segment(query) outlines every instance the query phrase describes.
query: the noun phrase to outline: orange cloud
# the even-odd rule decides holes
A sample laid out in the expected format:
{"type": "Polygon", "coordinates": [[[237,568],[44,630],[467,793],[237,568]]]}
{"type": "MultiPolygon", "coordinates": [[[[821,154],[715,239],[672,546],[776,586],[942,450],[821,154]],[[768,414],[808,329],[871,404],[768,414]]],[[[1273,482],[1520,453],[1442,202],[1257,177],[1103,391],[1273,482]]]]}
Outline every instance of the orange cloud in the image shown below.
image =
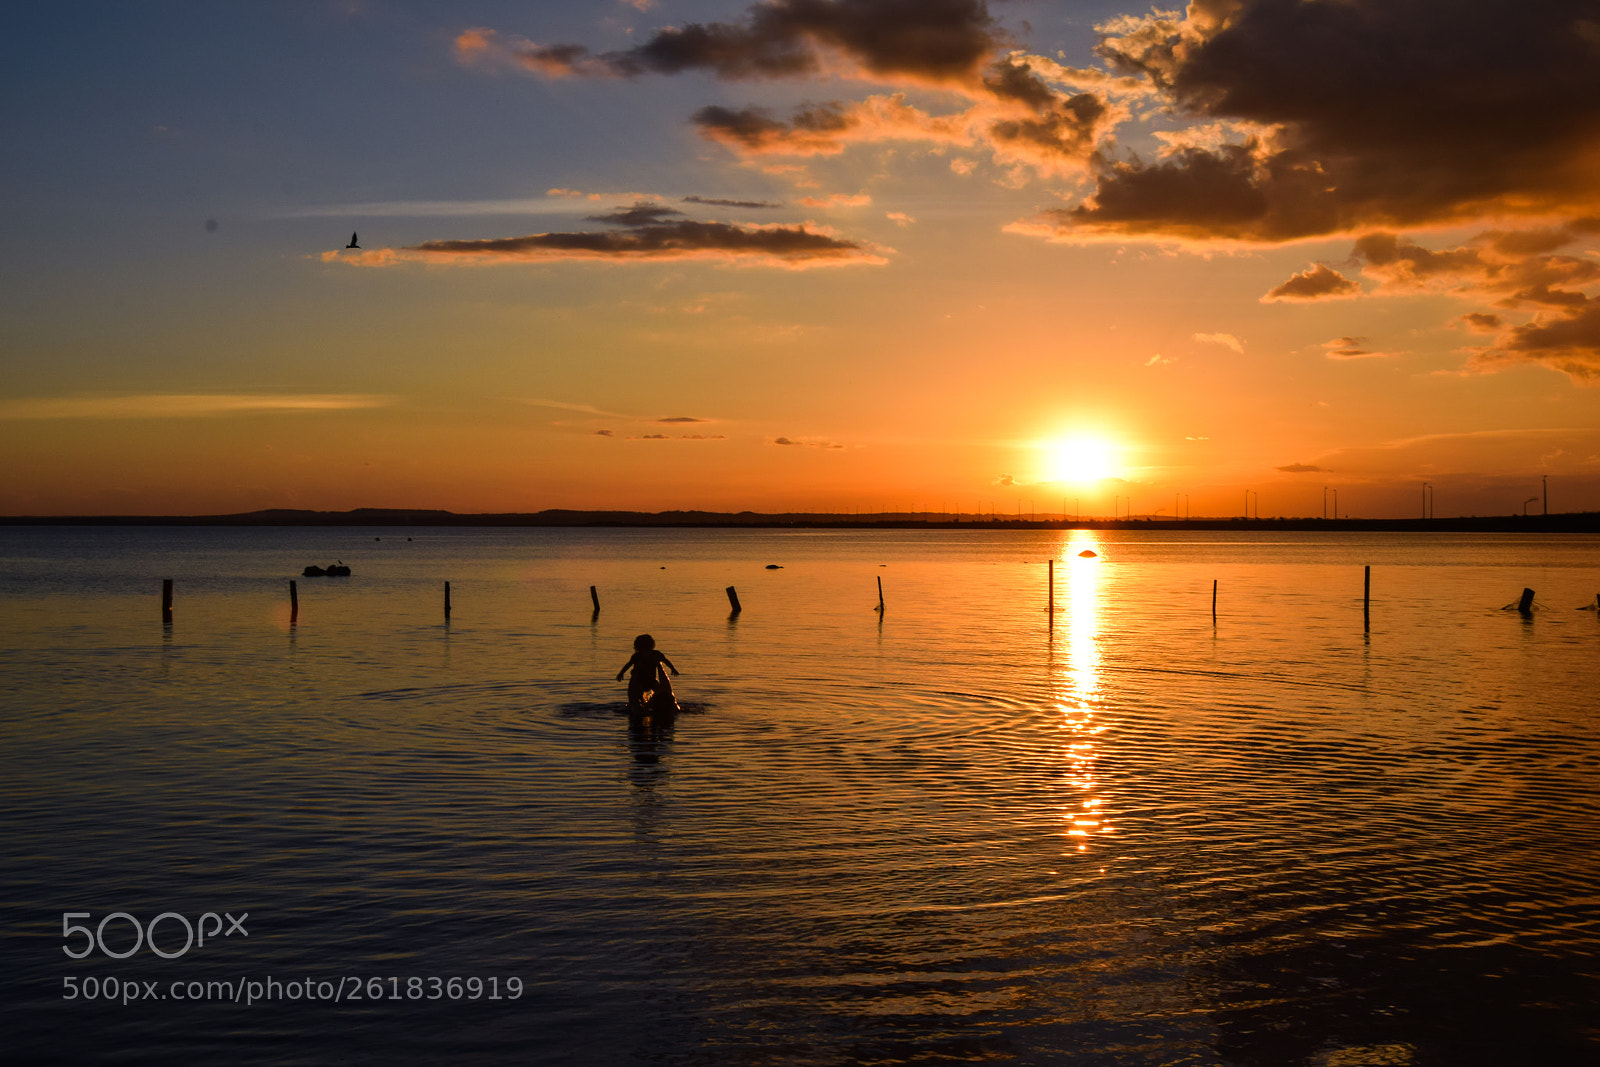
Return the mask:
{"type": "Polygon", "coordinates": [[[870,205],[872,201],[870,195],[864,194],[850,194],[834,193],[824,197],[805,197],[798,200],[801,205],[814,208],[858,207],[870,205]]]}
{"type": "Polygon", "coordinates": [[[766,108],[733,109],[707,105],[692,116],[702,135],[745,154],[808,155],[835,155],[852,143],[891,140],[913,140],[959,144],[970,142],[962,116],[936,117],[906,103],[903,94],[878,95],[850,104],[835,102],[796,109],[787,121],[775,119],[766,108]]]}
{"type": "Polygon", "coordinates": [[[1344,336],[1327,341],[1322,344],[1325,356],[1329,359],[1342,361],[1377,358],[1392,358],[1394,354],[1365,348],[1368,339],[1364,337],[1344,336]]]}
{"type": "Polygon", "coordinates": [[[1600,385],[1600,300],[1589,299],[1579,307],[1552,313],[1540,313],[1531,322],[1504,328],[1492,345],[1472,350],[1466,368],[1470,372],[1492,372],[1520,364],[1536,364],[1564,373],[1578,385],[1600,385]]]}
{"type": "Polygon", "coordinates": [[[1321,263],[1297,273],[1261,297],[1261,302],[1298,301],[1311,301],[1352,297],[1360,294],[1361,288],[1359,284],[1321,263]]]}
{"type": "MultiPolygon", "coordinates": [[[[1508,324],[1502,314],[1486,311],[1469,311],[1453,320],[1468,330],[1494,337],[1490,345],[1468,348],[1467,372],[1487,373],[1528,362],[1566,373],[1576,384],[1594,384],[1600,377],[1600,296],[1587,291],[1600,286],[1600,262],[1593,257],[1561,253],[1566,246],[1591,240],[1600,230],[1595,218],[1581,217],[1556,226],[1486,230],[1457,247],[1434,250],[1398,234],[1383,232],[1367,234],[1356,240],[1351,257],[1362,264],[1362,274],[1377,283],[1368,296],[1436,292],[1470,300],[1488,300],[1501,310],[1533,310],[1532,320],[1508,324]]],[[[1262,300],[1316,300],[1361,294],[1355,283],[1321,264],[1297,275],[1268,293],[1262,300]]],[[[1324,345],[1330,359],[1372,358],[1390,354],[1364,350],[1362,338],[1342,338],[1324,345]]]]}
{"type": "Polygon", "coordinates": [[[0,400],[0,420],[113,419],[182,418],[358,410],[389,406],[396,402],[394,397],[362,394],[145,394],[0,400]]]}
{"type": "Polygon", "coordinates": [[[1244,344],[1240,339],[1233,335],[1225,333],[1198,333],[1193,335],[1193,340],[1198,342],[1220,344],[1240,354],[1244,354],[1245,348],[1244,344]]]}
{"type": "Polygon", "coordinates": [[[1094,152],[1129,112],[1111,98],[1148,92],[1139,79],[1065,67],[1043,57],[1001,52],[1004,37],[994,25],[984,0],[771,0],[748,9],[740,23],[695,23],[662,29],[641,45],[624,51],[595,53],[580,45],[541,45],[523,40],[500,40],[492,30],[468,30],[457,39],[457,53],[465,62],[513,64],[547,77],[576,75],[632,77],[697,70],[728,80],[829,75],[954,90],[978,103],[967,111],[936,116],[906,104],[901,93],[798,108],[787,121],[775,118],[766,108],[707,106],[693,116],[703,135],[743,154],[832,155],[853,143],[904,140],[986,145],[1002,164],[1027,166],[1042,174],[1078,173],[1087,168],[1094,152]]]}

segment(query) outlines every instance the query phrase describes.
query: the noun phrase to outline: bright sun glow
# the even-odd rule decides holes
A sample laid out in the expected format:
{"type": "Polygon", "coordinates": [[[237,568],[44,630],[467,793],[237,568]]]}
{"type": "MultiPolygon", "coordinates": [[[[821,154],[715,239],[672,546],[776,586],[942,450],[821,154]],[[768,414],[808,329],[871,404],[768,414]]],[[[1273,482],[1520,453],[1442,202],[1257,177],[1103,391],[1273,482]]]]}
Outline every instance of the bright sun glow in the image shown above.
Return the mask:
{"type": "Polygon", "coordinates": [[[1093,482],[1113,475],[1113,448],[1107,441],[1094,438],[1073,438],[1057,441],[1049,446],[1048,453],[1049,476],[1052,481],[1082,483],[1093,482]]]}

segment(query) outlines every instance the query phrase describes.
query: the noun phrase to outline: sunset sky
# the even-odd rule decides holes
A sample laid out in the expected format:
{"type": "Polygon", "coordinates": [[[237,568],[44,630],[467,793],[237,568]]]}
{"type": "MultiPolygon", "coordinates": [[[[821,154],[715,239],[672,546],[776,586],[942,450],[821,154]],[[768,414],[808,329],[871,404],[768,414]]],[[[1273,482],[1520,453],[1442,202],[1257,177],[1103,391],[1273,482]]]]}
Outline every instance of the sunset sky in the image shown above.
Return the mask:
{"type": "Polygon", "coordinates": [[[480,513],[558,508],[964,511],[1240,515],[1319,515],[1335,488],[1343,515],[1418,516],[1426,481],[1438,515],[1520,513],[1548,475],[1551,511],[1600,510],[1600,8],[1591,0],[1205,0],[1171,11],[1100,0],[608,0],[30,5],[13,12],[4,44],[0,344],[0,513],[224,513],[266,508],[418,507],[480,513]]]}

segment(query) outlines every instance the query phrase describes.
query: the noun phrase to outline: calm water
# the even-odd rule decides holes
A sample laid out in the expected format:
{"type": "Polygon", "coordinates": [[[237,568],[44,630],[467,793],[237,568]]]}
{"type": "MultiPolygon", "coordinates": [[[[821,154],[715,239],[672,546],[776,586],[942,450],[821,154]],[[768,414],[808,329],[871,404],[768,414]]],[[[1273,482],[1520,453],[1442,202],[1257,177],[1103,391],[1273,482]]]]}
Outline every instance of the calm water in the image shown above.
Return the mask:
{"type": "MultiPolygon", "coordinates": [[[[2,528],[4,711],[0,716],[7,1054],[20,1062],[601,1064],[1585,1064],[1600,1062],[1600,538],[1480,536],[681,531],[2,528]],[[157,915],[249,914],[171,960],[145,946],[119,960],[62,932],[121,911],[148,925],[157,915]],[[649,630],[682,672],[675,724],[631,727],[615,680],[633,636],[649,630]],[[257,1004],[173,999],[206,983],[280,983],[257,1004]],[[286,580],[309,563],[349,563],[350,579],[300,579],[299,625],[290,627],[286,580]],[[1363,631],[1362,565],[1374,568],[1371,631],[1363,631]],[[1525,585],[1539,592],[1530,618],[1505,610],[1525,585]],[[169,628],[159,618],[160,579],[176,581],[169,628]],[[1057,610],[1046,612],[1046,559],[1055,558],[1057,610]],[[735,585],[745,611],[731,620],[723,588],[735,585]]],[[[121,955],[136,934],[122,918],[100,927],[104,950],[121,955]]],[[[156,943],[170,955],[186,933],[174,917],[156,943]]]]}

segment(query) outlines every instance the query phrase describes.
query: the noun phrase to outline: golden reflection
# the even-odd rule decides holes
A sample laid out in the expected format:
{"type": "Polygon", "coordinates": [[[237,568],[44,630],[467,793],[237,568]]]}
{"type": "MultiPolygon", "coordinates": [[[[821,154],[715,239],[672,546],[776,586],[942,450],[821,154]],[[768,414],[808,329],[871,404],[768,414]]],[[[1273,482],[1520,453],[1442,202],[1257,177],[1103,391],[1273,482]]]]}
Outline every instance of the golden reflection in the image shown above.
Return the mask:
{"type": "Polygon", "coordinates": [[[1098,736],[1106,728],[1097,718],[1099,650],[1098,639],[1099,580],[1103,547],[1091,531],[1072,530],[1061,550],[1066,584],[1066,662],[1051,662],[1051,685],[1054,702],[1061,715],[1067,780],[1074,793],[1063,815],[1066,836],[1076,842],[1076,851],[1087,851],[1090,835],[1112,831],[1102,812],[1103,799],[1095,795],[1096,785],[1095,765],[1099,752],[1098,736]]]}

